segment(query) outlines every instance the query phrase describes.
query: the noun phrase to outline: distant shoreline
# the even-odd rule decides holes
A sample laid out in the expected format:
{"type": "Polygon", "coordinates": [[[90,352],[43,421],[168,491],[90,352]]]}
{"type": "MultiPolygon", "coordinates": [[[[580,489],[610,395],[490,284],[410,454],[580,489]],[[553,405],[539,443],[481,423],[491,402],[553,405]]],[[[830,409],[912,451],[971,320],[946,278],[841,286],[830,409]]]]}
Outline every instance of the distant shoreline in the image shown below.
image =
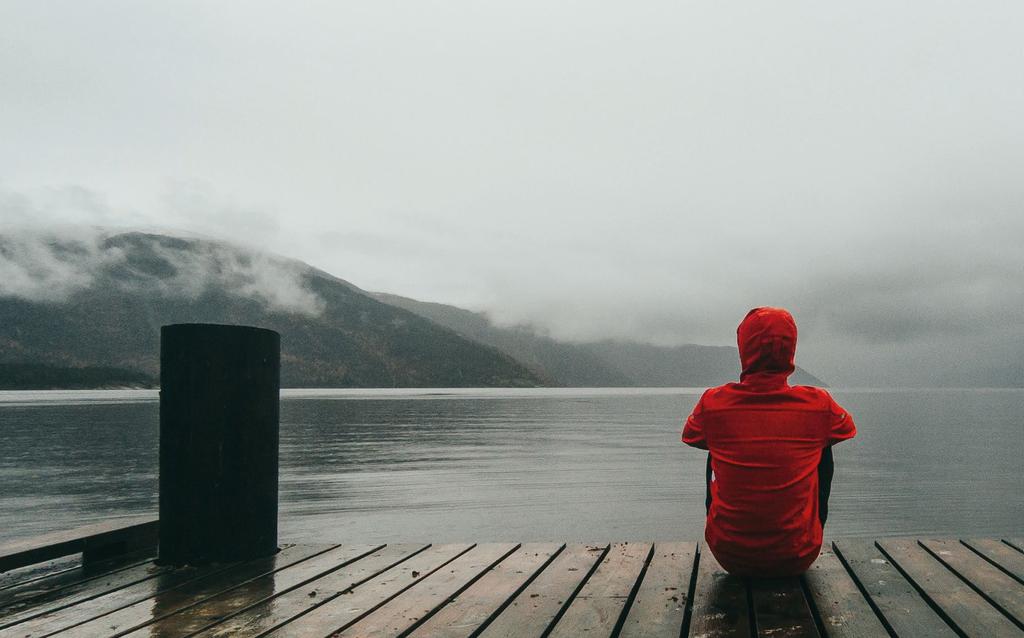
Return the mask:
{"type": "MultiPolygon", "coordinates": [[[[421,388],[281,388],[281,398],[285,400],[318,399],[349,399],[388,400],[415,399],[566,398],[609,396],[682,395],[700,395],[707,386],[679,386],[675,387],[505,387],[421,388]]],[[[159,387],[43,388],[5,388],[0,388],[0,406],[21,403],[44,403],[67,400],[72,402],[85,401],[156,401],[159,395],[159,387]]],[[[841,394],[879,394],[973,392],[1024,392],[1024,387],[930,387],[852,388],[827,388],[830,392],[841,394]]]]}
{"type": "Polygon", "coordinates": [[[160,386],[158,380],[151,376],[135,370],[105,366],[58,366],[29,363],[0,363],[0,390],[43,390],[156,389],[160,386]]]}

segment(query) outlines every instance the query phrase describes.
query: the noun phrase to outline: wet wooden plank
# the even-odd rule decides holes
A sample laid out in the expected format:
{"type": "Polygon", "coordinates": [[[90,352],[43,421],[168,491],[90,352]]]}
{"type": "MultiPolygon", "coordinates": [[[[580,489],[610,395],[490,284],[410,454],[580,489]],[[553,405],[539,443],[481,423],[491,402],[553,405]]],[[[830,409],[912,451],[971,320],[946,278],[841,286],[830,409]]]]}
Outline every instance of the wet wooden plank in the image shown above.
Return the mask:
{"type": "Polygon", "coordinates": [[[552,543],[527,543],[497,565],[413,631],[410,635],[421,638],[467,638],[483,625],[525,585],[529,579],[539,572],[565,546],[552,543]]]}
{"type": "Polygon", "coordinates": [[[540,636],[548,628],[552,621],[574,594],[605,552],[607,546],[569,544],[480,634],[480,638],[518,638],[524,636],[540,636]]]}
{"type": "Polygon", "coordinates": [[[808,591],[821,619],[824,628],[829,638],[887,638],[889,634],[857,586],[853,579],[831,549],[823,548],[821,555],[804,576],[808,591]]]}
{"type": "MultiPolygon", "coordinates": [[[[326,563],[317,560],[326,555],[327,563],[352,560],[373,550],[375,546],[348,546],[297,545],[288,548],[272,556],[248,561],[236,567],[192,582],[188,585],[160,593],[155,598],[143,600],[77,626],[63,633],[62,638],[87,638],[106,632],[128,632],[144,626],[173,614],[180,619],[189,614],[174,614],[181,610],[186,610],[216,595],[241,588],[253,581],[269,578],[273,581],[273,575],[300,567],[311,560],[322,566],[326,563]]],[[[181,635],[171,632],[177,624],[173,622],[161,623],[155,630],[169,629],[165,634],[157,631],[151,635],[181,635]]],[[[195,628],[200,630],[209,622],[195,628]]],[[[149,633],[149,626],[142,631],[149,633]]]]}
{"type": "Polygon", "coordinates": [[[0,629],[45,614],[114,592],[174,571],[171,567],[154,565],[151,561],[130,568],[103,575],[98,578],[86,580],[69,586],[41,593],[39,595],[16,601],[7,607],[0,609],[0,629]]]}
{"type": "Polygon", "coordinates": [[[402,635],[436,610],[458,595],[519,547],[515,543],[489,543],[478,545],[376,610],[356,623],[332,636],[351,638],[387,638],[402,635]]]}
{"type": "Polygon", "coordinates": [[[285,636],[300,638],[311,636],[325,636],[351,625],[468,551],[475,546],[468,544],[445,544],[431,547],[369,580],[329,600],[305,614],[278,627],[265,635],[278,637],[285,636]]]}
{"type": "Polygon", "coordinates": [[[700,545],[697,572],[689,634],[693,637],[706,638],[745,637],[751,636],[753,628],[750,626],[747,599],[747,588],[743,579],[729,574],[722,568],[706,545],[700,545]]]}
{"type": "Polygon", "coordinates": [[[549,634],[553,638],[570,638],[583,635],[600,636],[610,636],[624,614],[626,605],[652,550],[652,543],[613,543],[596,569],[577,594],[549,634]]]}
{"type": "Polygon", "coordinates": [[[961,541],[967,546],[983,556],[1022,583],[1024,583],[1024,554],[998,540],[992,539],[972,539],[961,541]]]}
{"type": "MultiPolygon", "coordinates": [[[[272,589],[262,601],[251,605],[250,600],[231,592],[208,601],[190,611],[191,621],[200,618],[208,620],[207,628],[195,634],[196,638],[229,638],[233,636],[249,636],[262,635],[346,592],[351,590],[426,549],[427,545],[398,544],[387,546],[353,563],[304,583],[294,589],[286,590],[283,581],[275,578],[272,589]]],[[[142,629],[139,637],[147,635],[142,629]]]]}
{"type": "Polygon", "coordinates": [[[960,543],[955,540],[923,540],[919,541],[932,555],[967,582],[992,604],[1012,619],[1019,628],[1024,629],[1024,586],[1020,583],[960,543]]]}
{"type": "Polygon", "coordinates": [[[988,638],[996,638],[1013,636],[1020,637],[1020,630],[1010,621],[925,550],[913,539],[885,539],[877,543],[891,561],[896,564],[905,575],[914,582],[927,598],[945,614],[947,621],[954,623],[967,636],[984,636],[988,638]]]}
{"type": "MultiPolygon", "coordinates": [[[[39,572],[32,577],[0,590],[0,610],[7,608],[18,603],[24,603],[66,588],[104,577],[129,568],[147,564],[152,560],[152,556],[132,555],[132,559],[127,562],[122,558],[85,565],[78,559],[65,558],[45,563],[61,565],[61,560],[66,567],[59,567],[48,573],[39,572]]],[[[0,611],[0,617],[4,614],[0,611]]]]}
{"type": "Polygon", "coordinates": [[[776,638],[821,638],[798,578],[779,578],[777,579],[753,579],[749,584],[758,635],[769,636],[776,638]]]}
{"type": "Polygon", "coordinates": [[[91,554],[108,552],[123,547],[125,551],[135,551],[144,547],[156,548],[158,520],[152,516],[117,519],[36,537],[16,540],[0,546],[0,572],[9,570],[77,553],[91,554]]]}
{"type": "Polygon", "coordinates": [[[956,633],[932,609],[907,580],[878,549],[873,542],[866,540],[835,541],[833,547],[860,585],[868,594],[888,625],[898,636],[954,637],[956,633]]]}
{"type": "Polygon", "coordinates": [[[1003,539],[1003,542],[1008,545],[1020,552],[1024,553],[1024,538],[1011,538],[1009,539],[1003,539]]]}
{"type": "Polygon", "coordinates": [[[21,585],[37,579],[44,578],[81,567],[82,561],[80,555],[70,555],[0,572],[0,595],[5,590],[11,587],[21,585]]]}
{"type": "Polygon", "coordinates": [[[656,542],[651,560],[619,634],[619,638],[678,638],[682,629],[696,553],[696,542],[656,542]]]}
{"type": "MultiPolygon", "coordinates": [[[[154,577],[92,597],[80,601],[70,606],[62,608],[31,618],[0,631],[0,638],[33,638],[77,626],[120,609],[169,591],[192,584],[196,581],[214,576],[221,572],[236,568],[240,564],[228,564],[197,567],[167,568],[154,577]]],[[[285,546],[281,552],[300,551],[306,552],[328,549],[330,545],[304,545],[299,549],[292,550],[294,546],[285,546]]]]}

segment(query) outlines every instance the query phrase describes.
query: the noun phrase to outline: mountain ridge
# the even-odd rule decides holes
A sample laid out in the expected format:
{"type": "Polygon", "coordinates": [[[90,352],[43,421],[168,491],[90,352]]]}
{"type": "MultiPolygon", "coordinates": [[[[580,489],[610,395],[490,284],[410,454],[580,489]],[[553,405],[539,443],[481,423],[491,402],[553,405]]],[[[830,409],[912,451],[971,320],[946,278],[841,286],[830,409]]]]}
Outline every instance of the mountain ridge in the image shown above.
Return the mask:
{"type": "MultiPolygon", "coordinates": [[[[692,344],[667,347],[628,341],[606,340],[590,342],[563,342],[538,334],[527,326],[497,327],[486,314],[434,302],[425,302],[388,293],[372,292],[375,297],[408,310],[450,328],[466,337],[495,347],[513,356],[537,374],[567,386],[626,387],[707,387],[737,380],[740,370],[738,352],[733,346],[707,346],[692,344]]],[[[798,366],[791,378],[791,383],[827,387],[823,381],[798,366]]]]}
{"type": "MultiPolygon", "coordinates": [[[[93,278],[60,298],[0,296],[0,362],[44,365],[73,368],[95,366],[134,370],[154,377],[159,371],[159,326],[187,322],[259,325],[282,333],[282,387],[514,387],[543,385],[543,381],[509,356],[493,348],[476,343],[405,310],[379,302],[351,284],[293,260],[280,259],[219,242],[142,233],[123,233],[100,238],[93,245],[73,239],[54,242],[40,258],[38,244],[21,251],[38,257],[32,265],[37,272],[80,270],[93,278]]],[[[15,241],[0,241],[0,255],[9,261],[20,253],[15,241]]]]}
{"type": "MultiPolygon", "coordinates": [[[[282,387],[564,387],[709,386],[735,379],[739,367],[735,348],[691,345],[668,348],[632,342],[604,341],[579,344],[555,340],[526,327],[498,328],[486,315],[453,306],[364,290],[352,283],[305,263],[217,240],[142,232],[98,233],[91,237],[35,237],[0,235],[0,310],[0,385],[26,383],[58,388],[63,377],[67,386],[145,384],[159,376],[159,326],[187,322],[259,325],[282,333],[282,387]]],[[[799,369],[794,381],[821,385],[820,381],[799,369]]]]}

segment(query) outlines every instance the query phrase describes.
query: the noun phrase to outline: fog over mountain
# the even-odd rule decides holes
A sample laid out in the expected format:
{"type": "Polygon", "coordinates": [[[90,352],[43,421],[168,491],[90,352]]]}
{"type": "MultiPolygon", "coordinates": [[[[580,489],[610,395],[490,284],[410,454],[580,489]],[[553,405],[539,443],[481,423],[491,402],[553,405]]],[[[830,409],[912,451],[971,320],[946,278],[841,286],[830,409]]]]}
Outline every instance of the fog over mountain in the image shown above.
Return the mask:
{"type": "Polygon", "coordinates": [[[153,294],[196,300],[211,290],[227,290],[233,294],[262,302],[268,309],[317,316],[325,310],[324,301],[311,290],[305,280],[308,268],[301,263],[254,250],[241,249],[218,242],[178,240],[145,241],[143,247],[127,239],[97,228],[79,227],[34,232],[25,229],[0,236],[0,296],[13,297],[35,302],[62,303],[71,301],[76,294],[95,287],[111,287],[120,292],[153,294]],[[143,249],[145,261],[137,253],[143,249]]]}
{"type": "Polygon", "coordinates": [[[255,324],[281,333],[281,382],[283,387],[424,387],[535,386],[547,383],[505,353],[472,341],[416,315],[377,301],[352,284],[303,264],[223,242],[140,233],[115,233],[79,228],[76,236],[22,233],[16,236],[0,235],[0,388],[85,387],[158,384],[161,326],[173,323],[255,324]]]}
{"type": "MultiPolygon", "coordinates": [[[[500,326],[524,326],[561,341],[627,340],[658,345],[733,346],[737,322],[754,305],[782,305],[794,312],[800,331],[797,363],[836,386],[1024,386],[1024,179],[1024,89],[1016,79],[1024,65],[1024,5],[1007,0],[765,4],[617,3],[354,2],[314,4],[291,10],[256,0],[229,6],[189,1],[117,5],[71,2],[9,2],[0,7],[0,108],[0,232],[92,226],[222,238],[311,264],[373,290],[485,312],[500,326]]],[[[39,264],[37,272],[0,271],[9,289],[41,298],[64,295],[90,275],[39,264]]],[[[254,262],[238,283],[269,304],[317,308],[298,286],[271,278],[254,262]]]]}
{"type": "MultiPolygon", "coordinates": [[[[159,327],[180,322],[237,323],[273,328],[282,335],[282,383],[287,387],[616,386],[709,386],[735,379],[739,369],[736,348],[689,345],[670,348],[620,341],[577,344],[560,342],[535,333],[527,327],[499,328],[482,315],[458,308],[365,291],[348,282],[299,262],[221,241],[146,233],[117,233],[82,227],[61,234],[53,232],[0,234],[0,389],[158,386],[159,327]]],[[[791,382],[820,385],[821,381],[799,368],[791,382]]]]}
{"type": "MultiPolygon", "coordinates": [[[[424,302],[389,294],[375,293],[374,297],[392,305],[406,309],[475,341],[492,346],[512,356],[542,377],[567,386],[594,387],[638,386],[643,387],[697,387],[717,385],[736,380],[741,369],[737,348],[689,344],[667,347],[620,340],[606,340],[591,342],[561,342],[539,334],[529,326],[499,327],[486,315],[442,304],[424,302]]],[[[789,380],[791,384],[823,386],[824,382],[798,366],[789,380]]]]}

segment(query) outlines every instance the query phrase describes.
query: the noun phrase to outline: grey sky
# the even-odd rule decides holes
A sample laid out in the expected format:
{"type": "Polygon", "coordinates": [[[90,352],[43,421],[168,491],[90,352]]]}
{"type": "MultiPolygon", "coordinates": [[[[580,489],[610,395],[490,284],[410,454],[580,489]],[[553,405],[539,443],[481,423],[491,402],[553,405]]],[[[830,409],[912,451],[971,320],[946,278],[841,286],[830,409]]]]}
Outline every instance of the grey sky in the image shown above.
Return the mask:
{"type": "Polygon", "coordinates": [[[562,338],[625,337],[659,343],[732,344],[736,323],[754,305],[786,305],[801,327],[800,364],[838,385],[922,384],[989,378],[1024,361],[1024,81],[1024,9],[1019,2],[779,3],[385,1],[278,3],[28,1],[0,4],[0,210],[3,226],[73,224],[180,229],[233,239],[306,261],[363,287],[488,310],[501,322],[530,322],[562,338]]]}

